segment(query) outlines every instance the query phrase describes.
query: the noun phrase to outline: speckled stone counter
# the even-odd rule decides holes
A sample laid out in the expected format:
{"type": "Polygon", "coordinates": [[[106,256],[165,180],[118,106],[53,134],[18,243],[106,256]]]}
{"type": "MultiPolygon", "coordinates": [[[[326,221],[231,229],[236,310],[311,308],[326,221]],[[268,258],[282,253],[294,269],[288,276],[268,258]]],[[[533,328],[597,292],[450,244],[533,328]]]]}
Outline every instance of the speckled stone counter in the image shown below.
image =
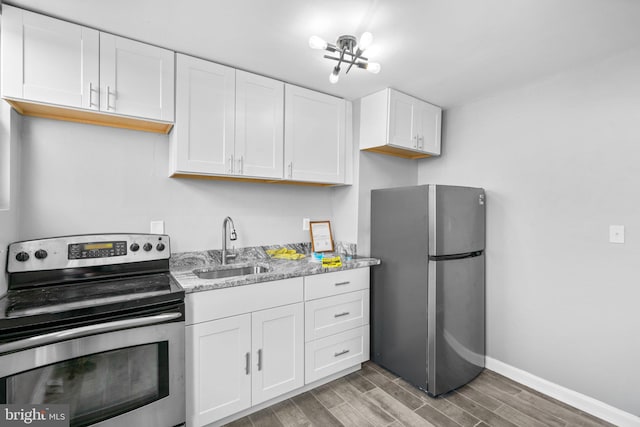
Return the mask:
{"type": "MultiPolygon", "coordinates": [[[[221,266],[221,250],[177,253],[172,254],[170,261],[170,269],[173,276],[184,289],[186,293],[190,293],[251,284],[351,269],[367,267],[381,263],[378,259],[355,256],[349,260],[347,256],[341,255],[342,261],[342,267],[332,268],[323,268],[321,263],[311,261],[309,243],[278,245],[244,248],[233,251],[239,255],[226,266],[221,266]],[[256,264],[266,267],[270,270],[264,273],[213,279],[200,279],[193,273],[193,269],[204,268],[232,268],[256,264]],[[306,255],[304,259],[294,260],[273,259],[265,251],[269,249],[276,249],[283,247],[295,250],[306,255]]],[[[340,246],[340,250],[344,253],[352,253],[356,250],[353,245],[340,246]]]]}

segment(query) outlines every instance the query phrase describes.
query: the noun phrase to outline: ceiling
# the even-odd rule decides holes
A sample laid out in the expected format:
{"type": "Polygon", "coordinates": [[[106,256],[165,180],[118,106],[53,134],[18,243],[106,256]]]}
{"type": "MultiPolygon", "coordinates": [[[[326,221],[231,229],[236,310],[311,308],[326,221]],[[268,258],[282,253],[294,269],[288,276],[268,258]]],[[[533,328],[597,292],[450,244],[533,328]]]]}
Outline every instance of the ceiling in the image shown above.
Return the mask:
{"type": "Polygon", "coordinates": [[[228,0],[11,0],[7,3],[131,38],[350,99],[355,99],[386,87],[392,87],[446,108],[462,104],[528,83],[563,70],[579,66],[640,45],[640,0],[228,0]],[[334,62],[321,58],[324,52],[308,48],[308,38],[317,35],[332,43],[341,34],[359,35],[365,31],[373,32],[375,42],[367,52],[369,59],[383,65],[377,76],[356,68],[334,85],[327,80],[334,62]]]}

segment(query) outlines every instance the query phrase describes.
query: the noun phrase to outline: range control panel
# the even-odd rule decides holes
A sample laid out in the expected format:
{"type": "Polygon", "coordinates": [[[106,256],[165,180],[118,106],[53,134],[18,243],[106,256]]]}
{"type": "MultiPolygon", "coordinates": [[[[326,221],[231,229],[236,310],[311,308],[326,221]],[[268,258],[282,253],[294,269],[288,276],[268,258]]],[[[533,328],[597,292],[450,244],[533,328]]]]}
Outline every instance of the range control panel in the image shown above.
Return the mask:
{"type": "Polygon", "coordinates": [[[103,242],[73,243],[68,245],[68,259],[104,258],[106,257],[121,256],[127,255],[127,241],[111,241],[109,242],[103,242]]]}
{"type": "Polygon", "coordinates": [[[166,259],[170,258],[170,240],[168,235],[160,234],[102,234],[98,235],[76,235],[18,242],[9,244],[7,270],[10,273],[84,267],[166,259]]]}

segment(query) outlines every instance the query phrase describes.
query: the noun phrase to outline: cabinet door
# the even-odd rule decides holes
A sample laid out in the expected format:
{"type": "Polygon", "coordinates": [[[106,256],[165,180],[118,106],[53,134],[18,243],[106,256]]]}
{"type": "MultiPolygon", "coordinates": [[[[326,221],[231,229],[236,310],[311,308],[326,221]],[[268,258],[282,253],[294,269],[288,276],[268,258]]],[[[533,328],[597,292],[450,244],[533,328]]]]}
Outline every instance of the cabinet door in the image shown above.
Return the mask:
{"type": "Polygon", "coordinates": [[[254,363],[252,370],[252,404],[255,405],[302,386],[304,381],[304,311],[302,302],[252,313],[252,346],[254,363]]]}
{"type": "Polygon", "coordinates": [[[186,327],[186,376],[187,426],[201,426],[245,409],[251,406],[251,374],[250,370],[251,344],[251,314],[237,316],[198,324],[186,327]]]}
{"type": "Polygon", "coordinates": [[[99,32],[88,28],[15,8],[3,4],[2,17],[2,96],[86,109],[98,109],[99,95],[99,32]]]}
{"type": "Polygon", "coordinates": [[[416,129],[416,133],[418,137],[418,149],[427,153],[439,155],[441,142],[441,122],[442,110],[438,107],[425,102],[420,101],[416,103],[415,113],[417,124],[416,129]]]}
{"type": "Polygon", "coordinates": [[[284,83],[265,77],[237,70],[236,75],[236,107],[235,174],[271,178],[283,178],[284,114],[284,83]]]}
{"type": "Polygon", "coordinates": [[[285,89],[285,178],[298,181],[308,181],[326,183],[344,183],[345,175],[345,158],[346,154],[345,131],[346,122],[345,109],[345,100],[288,84],[285,89]]]}
{"type": "Polygon", "coordinates": [[[418,143],[415,125],[415,115],[414,111],[415,107],[416,99],[402,93],[392,90],[389,91],[388,144],[411,149],[417,149],[418,143]]]}
{"type": "Polygon", "coordinates": [[[235,97],[235,69],[184,55],[177,54],[176,123],[174,131],[176,164],[178,171],[213,174],[231,174],[233,170],[235,97]]]}
{"type": "Polygon", "coordinates": [[[174,52],[142,43],[105,33],[100,33],[100,82],[101,94],[100,107],[102,111],[132,116],[174,122],[174,52]]]}

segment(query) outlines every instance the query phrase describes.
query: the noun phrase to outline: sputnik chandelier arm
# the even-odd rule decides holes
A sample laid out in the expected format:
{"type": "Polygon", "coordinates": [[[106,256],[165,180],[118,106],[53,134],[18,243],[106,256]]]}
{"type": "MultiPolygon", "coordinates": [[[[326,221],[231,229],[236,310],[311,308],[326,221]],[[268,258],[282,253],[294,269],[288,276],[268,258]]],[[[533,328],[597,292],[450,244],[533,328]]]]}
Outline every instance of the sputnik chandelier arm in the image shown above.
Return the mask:
{"type": "Polygon", "coordinates": [[[317,36],[312,36],[309,40],[309,46],[314,49],[318,49],[325,50],[331,53],[338,53],[337,57],[329,55],[324,55],[324,58],[339,62],[332,71],[329,77],[330,82],[334,84],[338,82],[342,64],[349,64],[345,74],[349,72],[354,65],[359,68],[365,69],[375,74],[380,71],[379,63],[369,62],[367,57],[363,56],[364,51],[368,48],[373,40],[373,36],[369,32],[365,32],[360,39],[359,45],[355,36],[349,35],[343,35],[338,38],[335,45],[327,42],[317,36]]]}

